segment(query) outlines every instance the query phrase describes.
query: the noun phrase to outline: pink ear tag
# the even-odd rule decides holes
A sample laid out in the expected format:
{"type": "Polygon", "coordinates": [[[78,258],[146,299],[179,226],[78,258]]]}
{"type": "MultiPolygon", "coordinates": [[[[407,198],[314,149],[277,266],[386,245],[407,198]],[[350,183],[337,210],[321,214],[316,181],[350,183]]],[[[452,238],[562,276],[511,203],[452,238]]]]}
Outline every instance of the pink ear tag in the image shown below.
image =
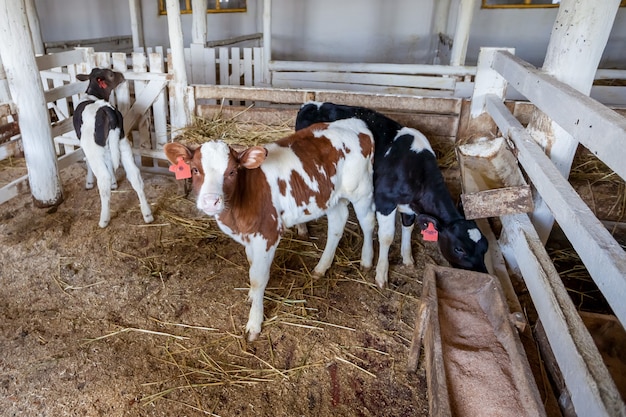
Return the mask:
{"type": "Polygon", "coordinates": [[[178,163],[169,167],[169,171],[174,172],[177,180],[191,178],[191,170],[189,164],[185,163],[182,157],[178,157],[178,163]]]}
{"type": "Polygon", "coordinates": [[[438,232],[435,228],[433,223],[429,221],[427,228],[427,229],[421,231],[422,236],[424,241],[429,241],[436,242],[438,239],[438,232]]]}

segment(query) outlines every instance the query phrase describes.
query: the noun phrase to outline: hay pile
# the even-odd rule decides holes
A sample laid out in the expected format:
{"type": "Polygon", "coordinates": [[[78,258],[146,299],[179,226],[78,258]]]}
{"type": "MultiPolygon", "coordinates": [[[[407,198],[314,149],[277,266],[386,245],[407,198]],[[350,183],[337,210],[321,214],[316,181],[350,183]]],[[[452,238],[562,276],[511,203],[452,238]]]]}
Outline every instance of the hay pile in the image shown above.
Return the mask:
{"type": "Polygon", "coordinates": [[[189,144],[201,144],[209,140],[221,140],[229,144],[238,144],[251,146],[262,144],[269,143],[287,136],[293,132],[293,127],[286,123],[278,125],[267,125],[260,123],[242,123],[237,120],[238,114],[230,118],[224,119],[220,111],[211,119],[196,117],[192,125],[182,130],[177,140],[189,144]]]}

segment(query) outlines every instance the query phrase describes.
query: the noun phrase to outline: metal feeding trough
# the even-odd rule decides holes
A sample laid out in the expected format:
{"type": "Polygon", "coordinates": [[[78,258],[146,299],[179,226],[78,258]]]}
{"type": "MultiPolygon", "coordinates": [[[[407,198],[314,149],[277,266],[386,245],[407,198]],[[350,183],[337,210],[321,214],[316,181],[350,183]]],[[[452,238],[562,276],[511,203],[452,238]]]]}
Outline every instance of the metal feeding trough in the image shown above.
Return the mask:
{"type": "Polygon", "coordinates": [[[498,280],[491,275],[458,269],[428,265],[424,275],[421,302],[409,357],[408,366],[409,372],[417,369],[421,349],[423,345],[429,396],[430,416],[486,417],[493,416],[537,417],[546,415],[538,389],[516,329],[513,323],[498,280]]]}

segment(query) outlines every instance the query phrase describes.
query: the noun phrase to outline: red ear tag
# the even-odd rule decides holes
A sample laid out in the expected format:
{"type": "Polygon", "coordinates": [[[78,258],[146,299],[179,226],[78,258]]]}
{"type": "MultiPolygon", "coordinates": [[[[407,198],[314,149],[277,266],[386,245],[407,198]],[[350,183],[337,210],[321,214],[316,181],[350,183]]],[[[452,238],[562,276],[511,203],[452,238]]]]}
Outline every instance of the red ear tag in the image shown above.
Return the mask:
{"type": "Polygon", "coordinates": [[[421,231],[422,236],[424,241],[431,241],[436,242],[438,239],[438,232],[435,228],[433,223],[429,221],[427,229],[421,231]]]}
{"type": "Polygon", "coordinates": [[[178,161],[176,165],[172,165],[169,167],[169,171],[174,172],[177,180],[184,179],[192,177],[191,172],[190,166],[186,163],[184,161],[182,157],[178,157],[178,161]]]}

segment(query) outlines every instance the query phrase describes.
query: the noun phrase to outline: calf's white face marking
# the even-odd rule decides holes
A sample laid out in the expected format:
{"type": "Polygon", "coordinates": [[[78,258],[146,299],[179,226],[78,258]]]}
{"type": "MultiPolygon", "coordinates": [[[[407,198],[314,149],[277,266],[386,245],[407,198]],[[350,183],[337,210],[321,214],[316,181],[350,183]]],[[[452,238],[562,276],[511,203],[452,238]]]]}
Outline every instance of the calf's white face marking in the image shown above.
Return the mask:
{"type": "Polygon", "coordinates": [[[197,207],[208,215],[213,216],[219,214],[224,208],[223,188],[224,182],[224,177],[228,164],[230,153],[228,146],[222,142],[207,142],[202,145],[201,150],[201,162],[204,173],[204,180],[198,193],[197,202],[197,207]]]}
{"type": "Polygon", "coordinates": [[[471,228],[473,229],[468,229],[468,234],[471,240],[477,243],[479,242],[482,236],[481,232],[476,228],[471,228]]]}

